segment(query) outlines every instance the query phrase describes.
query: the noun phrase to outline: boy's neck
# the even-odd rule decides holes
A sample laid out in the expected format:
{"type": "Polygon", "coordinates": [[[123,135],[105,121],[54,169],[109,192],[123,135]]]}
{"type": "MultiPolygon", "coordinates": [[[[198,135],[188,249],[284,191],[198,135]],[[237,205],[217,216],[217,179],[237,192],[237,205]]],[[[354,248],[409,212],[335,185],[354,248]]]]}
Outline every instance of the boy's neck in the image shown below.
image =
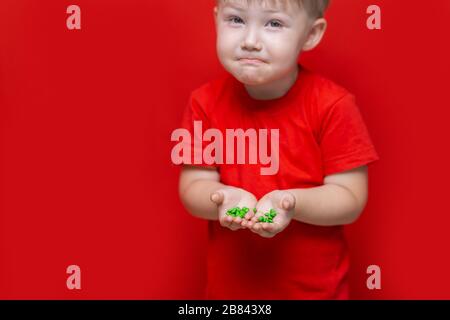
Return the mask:
{"type": "Polygon", "coordinates": [[[258,100],[271,100],[280,98],[284,96],[292,87],[295,83],[297,79],[299,71],[298,64],[294,71],[290,73],[285,77],[267,84],[253,86],[245,85],[246,90],[251,97],[258,100]]]}

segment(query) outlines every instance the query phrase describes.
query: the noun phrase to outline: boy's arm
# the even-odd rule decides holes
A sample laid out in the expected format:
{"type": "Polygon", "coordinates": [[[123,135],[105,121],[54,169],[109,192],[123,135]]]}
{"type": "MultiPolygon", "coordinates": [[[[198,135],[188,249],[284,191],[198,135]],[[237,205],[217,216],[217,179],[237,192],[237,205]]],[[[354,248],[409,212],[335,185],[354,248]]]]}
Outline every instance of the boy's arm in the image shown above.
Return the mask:
{"type": "Polygon", "coordinates": [[[331,175],[325,177],[323,186],[305,189],[292,189],[286,190],[293,194],[295,198],[295,206],[293,219],[309,224],[325,226],[343,225],[352,223],[357,220],[366,205],[368,197],[368,172],[367,165],[348,171],[331,175]]]}
{"type": "Polygon", "coordinates": [[[220,175],[214,167],[199,167],[184,165],[181,172],[179,182],[179,195],[182,202],[185,207],[192,215],[209,220],[218,220],[218,209],[216,204],[210,200],[210,195],[214,192],[225,187],[225,185],[219,182],[220,180],[220,175]]]}

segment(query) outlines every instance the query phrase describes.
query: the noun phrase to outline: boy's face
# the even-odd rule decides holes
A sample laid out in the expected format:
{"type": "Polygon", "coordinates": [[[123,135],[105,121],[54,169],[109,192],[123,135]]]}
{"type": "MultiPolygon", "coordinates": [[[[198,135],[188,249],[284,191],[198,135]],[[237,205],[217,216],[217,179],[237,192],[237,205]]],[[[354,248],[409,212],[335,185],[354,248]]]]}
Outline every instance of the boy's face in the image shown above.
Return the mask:
{"type": "Polygon", "coordinates": [[[308,39],[313,25],[315,21],[309,17],[308,12],[294,1],[290,0],[279,1],[231,0],[226,1],[220,0],[215,10],[215,15],[217,35],[217,52],[220,61],[227,71],[237,78],[241,82],[247,85],[263,85],[282,78],[297,70],[297,63],[299,55],[302,50],[310,50],[308,39]]]}

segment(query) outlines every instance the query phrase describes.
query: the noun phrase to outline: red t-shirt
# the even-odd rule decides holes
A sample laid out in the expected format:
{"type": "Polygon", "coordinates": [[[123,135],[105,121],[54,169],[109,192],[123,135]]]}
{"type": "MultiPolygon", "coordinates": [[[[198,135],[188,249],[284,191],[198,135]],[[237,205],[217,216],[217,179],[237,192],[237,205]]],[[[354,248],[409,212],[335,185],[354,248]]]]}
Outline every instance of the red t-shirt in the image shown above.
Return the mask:
{"type": "MultiPolygon", "coordinates": [[[[298,79],[286,95],[278,99],[264,101],[253,99],[247,92],[244,85],[228,74],[199,88],[192,93],[182,121],[182,127],[188,129],[194,137],[193,121],[202,121],[203,131],[212,128],[219,129],[225,138],[225,129],[279,129],[279,172],[275,175],[261,175],[260,168],[268,165],[252,164],[217,164],[222,183],[242,188],[254,194],[258,199],[270,191],[297,188],[310,188],[323,185],[325,176],[355,168],[379,159],[353,95],[333,82],[300,66],[298,79]]],[[[232,231],[223,227],[216,221],[210,221],[207,262],[207,299],[348,299],[348,279],[349,257],[342,226],[326,227],[310,225],[293,220],[284,231],[269,239],[260,236],[248,230],[232,231]]],[[[203,142],[206,147],[211,142],[203,142]]]]}

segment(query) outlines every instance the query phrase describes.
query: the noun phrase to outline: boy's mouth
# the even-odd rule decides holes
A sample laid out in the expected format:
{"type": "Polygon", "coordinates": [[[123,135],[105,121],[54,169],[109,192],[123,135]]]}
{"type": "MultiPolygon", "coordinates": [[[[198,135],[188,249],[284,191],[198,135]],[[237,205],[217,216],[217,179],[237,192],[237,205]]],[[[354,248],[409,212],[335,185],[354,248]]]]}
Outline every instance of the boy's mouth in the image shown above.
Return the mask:
{"type": "Polygon", "coordinates": [[[263,60],[256,58],[239,58],[238,61],[243,64],[246,64],[257,65],[265,63],[263,60]]]}

